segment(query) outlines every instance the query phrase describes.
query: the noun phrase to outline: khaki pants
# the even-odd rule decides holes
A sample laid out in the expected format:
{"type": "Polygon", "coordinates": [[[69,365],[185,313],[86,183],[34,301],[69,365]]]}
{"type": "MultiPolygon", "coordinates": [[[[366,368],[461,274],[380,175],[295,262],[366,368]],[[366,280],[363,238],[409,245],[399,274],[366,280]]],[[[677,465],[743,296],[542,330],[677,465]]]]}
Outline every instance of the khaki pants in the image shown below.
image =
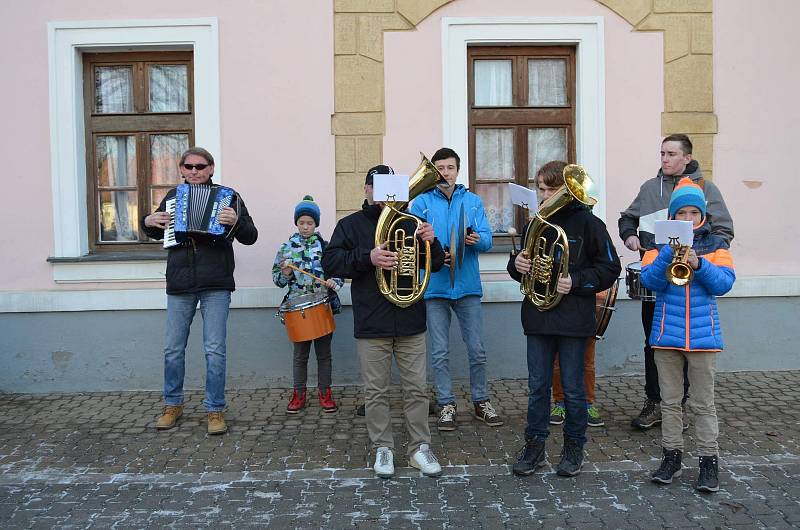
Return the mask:
{"type": "Polygon", "coordinates": [[[714,382],[717,352],[684,352],[676,350],[654,348],[654,355],[661,395],[662,427],[662,447],[668,450],[684,449],[682,430],[682,411],[684,358],[688,363],[688,377],[691,390],[691,396],[688,403],[695,415],[695,433],[698,456],[712,456],[718,454],[718,423],[714,401],[714,382]]]}
{"type": "Polygon", "coordinates": [[[400,374],[403,393],[405,424],[409,436],[408,455],[412,455],[423,444],[430,444],[430,432],[428,422],[429,400],[426,381],[427,359],[425,333],[404,337],[369,339],[357,339],[357,345],[365,391],[365,405],[367,430],[374,447],[388,447],[394,449],[388,393],[390,388],[392,356],[396,359],[400,374]]]}

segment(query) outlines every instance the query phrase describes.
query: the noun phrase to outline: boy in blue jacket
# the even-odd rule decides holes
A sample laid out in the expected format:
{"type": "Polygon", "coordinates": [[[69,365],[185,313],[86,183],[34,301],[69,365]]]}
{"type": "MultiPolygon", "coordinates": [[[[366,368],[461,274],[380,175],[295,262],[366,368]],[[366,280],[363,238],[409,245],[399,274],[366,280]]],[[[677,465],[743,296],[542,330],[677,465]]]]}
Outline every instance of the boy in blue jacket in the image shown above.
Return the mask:
{"type": "Polygon", "coordinates": [[[417,197],[413,202],[410,212],[424,219],[433,226],[436,238],[442,241],[450,241],[453,228],[458,229],[460,216],[463,208],[466,226],[472,228],[466,238],[463,262],[457,264],[456,249],[451,248],[445,255],[447,267],[433,274],[425,294],[428,332],[432,343],[431,357],[440,416],[437,425],[439,431],[452,431],[456,429],[456,402],[449,370],[449,333],[452,311],[457,317],[469,359],[471,397],[474,417],[493,427],[503,425],[503,421],[489,400],[486,372],[486,355],[482,339],[482,321],[481,304],[482,290],[478,254],[492,248],[492,235],[480,197],[456,182],[460,166],[460,157],[451,148],[441,148],[432,156],[432,162],[446,180],[435,188],[417,197]],[[450,267],[456,267],[455,280],[451,285],[450,267]]]}
{"type": "Polygon", "coordinates": [[[702,492],[715,492],[719,490],[718,471],[718,423],[714,401],[714,382],[717,353],[723,349],[720,321],[715,297],[728,293],[736,279],[729,246],[721,236],[712,234],[706,222],[706,200],[702,189],[687,178],[683,178],[673,191],[668,210],[669,219],[693,221],[695,238],[688,254],[688,264],[693,271],[693,279],[681,287],[667,280],[667,270],[673,260],[673,250],[668,244],[649,251],[643,257],[641,283],[656,293],[655,309],[649,344],[653,347],[662,401],[662,439],[663,457],[660,467],[652,475],[652,481],[667,484],[681,475],[681,462],[684,445],[681,401],[683,394],[683,373],[684,359],[688,364],[689,382],[693,390],[690,400],[696,418],[695,427],[700,471],[694,488],[702,492]]]}

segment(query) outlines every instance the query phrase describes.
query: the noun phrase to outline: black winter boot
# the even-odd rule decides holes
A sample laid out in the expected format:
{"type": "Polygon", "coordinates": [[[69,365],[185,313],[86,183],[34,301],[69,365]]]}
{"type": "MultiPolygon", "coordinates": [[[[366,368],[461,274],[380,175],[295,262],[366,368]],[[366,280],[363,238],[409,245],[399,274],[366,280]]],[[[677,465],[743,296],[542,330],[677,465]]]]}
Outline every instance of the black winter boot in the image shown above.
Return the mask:
{"type": "Polygon", "coordinates": [[[546,454],[545,451],[545,440],[537,438],[526,438],[526,445],[519,451],[518,460],[512,467],[512,472],[517,475],[526,476],[533,474],[537,468],[545,465],[546,454]]]}
{"type": "Polygon", "coordinates": [[[665,484],[670,484],[673,478],[680,477],[682,473],[681,468],[682,451],[677,449],[671,450],[663,449],[663,457],[659,469],[652,473],[651,478],[653,482],[665,484]]]}
{"type": "Polygon", "coordinates": [[[711,456],[699,456],[699,473],[698,478],[695,484],[695,488],[697,491],[710,493],[719,491],[718,468],[718,457],[715,455],[711,456]]]}
{"type": "Polygon", "coordinates": [[[561,460],[557,467],[557,474],[560,476],[570,477],[579,474],[583,463],[584,455],[582,445],[572,438],[564,436],[564,445],[561,454],[561,460]]]}

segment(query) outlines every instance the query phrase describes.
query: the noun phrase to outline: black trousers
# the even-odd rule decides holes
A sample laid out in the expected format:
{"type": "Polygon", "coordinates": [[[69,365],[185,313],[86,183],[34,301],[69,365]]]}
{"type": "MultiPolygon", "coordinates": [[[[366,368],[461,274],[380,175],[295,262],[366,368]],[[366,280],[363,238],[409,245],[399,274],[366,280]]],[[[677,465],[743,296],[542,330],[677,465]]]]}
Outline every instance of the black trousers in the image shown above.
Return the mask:
{"type": "Polygon", "coordinates": [[[294,381],[293,387],[297,390],[305,390],[307,379],[307,366],[312,342],[314,343],[314,347],[318,368],[318,388],[323,391],[331,386],[332,372],[332,360],[331,349],[332,333],[310,341],[298,342],[294,343],[293,377],[294,381]]]}
{"type": "MultiPolygon", "coordinates": [[[[645,337],[644,346],[645,368],[645,389],[646,397],[651,400],[657,402],[661,402],[660,390],[657,367],[654,358],[654,350],[649,344],[649,336],[651,332],[654,314],[655,305],[655,301],[643,301],[641,310],[642,322],[645,337]]],[[[684,360],[684,392],[683,403],[688,397],[689,388],[688,369],[688,363],[684,360]]]]}

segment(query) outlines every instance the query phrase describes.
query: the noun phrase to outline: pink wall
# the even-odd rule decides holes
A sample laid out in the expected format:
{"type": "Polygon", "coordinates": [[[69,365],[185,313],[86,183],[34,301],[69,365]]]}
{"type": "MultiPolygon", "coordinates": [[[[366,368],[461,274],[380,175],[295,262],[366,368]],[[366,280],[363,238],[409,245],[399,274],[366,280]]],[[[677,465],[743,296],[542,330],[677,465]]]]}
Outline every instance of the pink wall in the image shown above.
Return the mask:
{"type": "Polygon", "coordinates": [[[714,3],[714,101],[719,127],[715,148],[714,180],[721,188],[734,218],[736,235],[732,248],[739,275],[800,275],[800,252],[795,215],[800,195],[800,181],[795,174],[798,170],[796,155],[800,125],[800,109],[796,103],[800,75],[797,56],[800,43],[796,22],[800,14],[800,5],[794,0],[771,0],[767,2],[754,2],[747,0],[727,0],[714,3]]]}
{"type": "Polygon", "coordinates": [[[400,170],[409,171],[418,163],[418,151],[422,150],[430,155],[440,146],[442,136],[441,17],[575,17],[604,16],[605,43],[607,182],[607,224],[625,264],[638,259],[638,255],[625,250],[615,233],[618,213],[626,208],[635,196],[642,181],[654,175],[659,168],[660,119],[663,108],[663,39],[659,33],[633,32],[629,23],[593,0],[567,0],[556,2],[545,0],[510,0],[491,2],[476,0],[459,0],[438,10],[420,24],[416,31],[385,33],[387,128],[384,149],[386,161],[400,170]],[[426,79],[424,90],[419,88],[419,79],[426,79]]]}
{"type": "MultiPolygon", "coordinates": [[[[277,246],[292,230],[292,207],[306,193],[314,194],[323,209],[322,233],[329,237],[335,221],[334,152],[329,119],[333,112],[332,1],[272,2],[241,1],[221,4],[210,0],[113,4],[96,0],[74,3],[34,0],[26,3],[0,3],[0,16],[6,23],[0,38],[1,49],[25,52],[0,54],[0,69],[12,73],[0,87],[0,99],[11,103],[4,108],[5,139],[0,144],[6,190],[24,190],[25,199],[6,201],[5,217],[14,230],[3,230],[0,240],[7,257],[0,290],[109,288],[109,284],[55,285],[47,257],[53,253],[46,23],[50,21],[112,19],[215,17],[219,18],[222,157],[226,183],[242,191],[262,235],[255,246],[237,248],[237,283],[242,286],[272,285],[268,272],[277,246]]],[[[800,79],[794,54],[800,42],[789,21],[798,18],[773,13],[800,13],[794,0],[771,0],[769,12],[751,0],[728,0],[714,3],[714,100],[720,131],[716,139],[714,177],[724,194],[735,217],[737,237],[733,248],[740,275],[784,275],[800,273],[800,253],[788,221],[800,187],[796,178],[786,174],[796,167],[790,156],[800,119],[800,113],[791,96],[800,79]],[[768,221],[782,231],[758,229],[748,212],[775,212],[777,217],[768,221]]],[[[435,12],[415,30],[385,34],[386,116],[385,161],[403,172],[415,168],[420,150],[432,154],[442,139],[441,50],[441,16],[603,16],[605,21],[607,224],[615,236],[617,215],[635,195],[641,182],[657,172],[663,97],[662,34],[633,32],[629,24],[594,0],[459,0],[435,12]]],[[[635,259],[633,254],[619,249],[625,263],[635,259]]]]}
{"type": "MultiPolygon", "coordinates": [[[[15,132],[0,142],[0,157],[4,162],[4,181],[8,190],[24,190],[25,199],[7,202],[6,215],[16,230],[5,230],[0,237],[8,259],[0,285],[0,290],[110,288],[109,284],[67,286],[54,284],[50,265],[44,260],[53,253],[48,98],[47,22],[72,20],[215,17],[219,18],[222,163],[226,183],[242,193],[260,231],[259,241],[252,247],[237,246],[237,284],[241,286],[272,285],[269,271],[277,247],[293,230],[292,214],[294,205],[308,192],[315,196],[323,211],[321,231],[329,237],[335,221],[334,144],[330,131],[330,117],[333,112],[332,2],[324,0],[310,2],[244,1],[219,3],[210,0],[165,2],[150,0],[134,3],[113,3],[91,0],[78,3],[37,1],[0,4],[0,18],[5,22],[0,41],[3,50],[21,50],[21,54],[1,53],[2,71],[13,72],[0,87],[0,100],[14,103],[4,109],[4,130],[15,132]]],[[[115,283],[112,288],[126,287],[115,283]]]]}

